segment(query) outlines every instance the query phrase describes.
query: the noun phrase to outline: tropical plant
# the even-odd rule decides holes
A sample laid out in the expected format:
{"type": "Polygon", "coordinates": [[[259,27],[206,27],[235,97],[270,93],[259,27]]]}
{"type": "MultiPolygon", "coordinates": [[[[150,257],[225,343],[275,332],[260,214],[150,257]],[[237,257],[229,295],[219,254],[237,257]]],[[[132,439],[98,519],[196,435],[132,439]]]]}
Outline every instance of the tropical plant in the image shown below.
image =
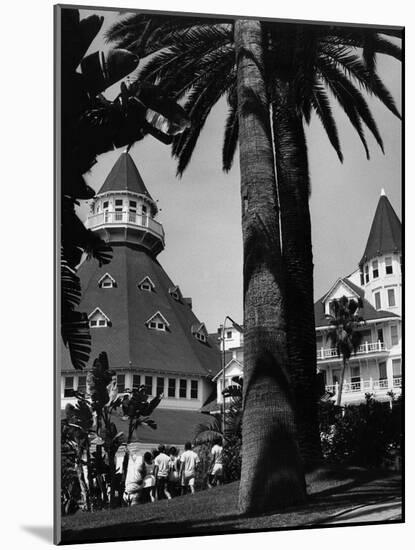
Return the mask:
{"type": "MultiPolygon", "coordinates": [[[[373,29],[358,30],[335,26],[280,24],[195,18],[136,15],[123,19],[107,34],[116,44],[140,55],[153,55],[140,73],[141,80],[161,82],[178,98],[183,98],[185,108],[192,118],[192,126],[173,142],[173,154],[178,160],[178,174],[182,173],[188,164],[201,131],[214,104],[225,94],[229,105],[223,150],[223,166],[226,171],[231,167],[238,140],[240,147],[242,218],[244,238],[244,292],[246,337],[245,342],[245,368],[246,392],[255,397],[252,402],[245,398],[245,432],[260,431],[251,428],[257,415],[248,412],[262,397],[258,388],[272,376],[268,406],[273,409],[277,395],[272,393],[272,384],[283,388],[285,411],[294,410],[296,427],[304,462],[311,462],[319,457],[315,375],[316,371],[310,218],[308,204],[309,181],[303,122],[310,122],[312,109],[321,120],[331,142],[342,159],[337,131],[329,100],[328,89],[340,104],[355,128],[367,150],[362,124],[366,125],[381,145],[380,136],[360,87],[379,98],[393,113],[398,114],[394,102],[375,71],[375,53],[383,53],[400,59],[400,49],[373,29]],[[273,298],[272,284],[265,292],[264,299],[273,304],[263,318],[256,296],[251,302],[251,274],[255,270],[281,262],[281,254],[286,266],[282,273],[271,269],[276,293],[273,298]],[[251,339],[251,333],[266,333],[269,328],[279,337],[279,347],[268,355],[269,341],[251,339]],[[284,336],[286,319],[288,323],[288,352],[290,369],[288,373],[284,336]],[[269,184],[268,204],[261,203],[260,187],[266,197],[268,177],[269,184]],[[254,307],[259,313],[251,327],[254,307]],[[275,180],[278,184],[278,198],[275,197],[275,180]],[[281,211],[281,229],[279,225],[278,207],[281,211]],[[256,167],[260,160],[263,174],[256,167]],[[280,247],[280,231],[282,235],[282,253],[280,247]]],[[[292,499],[303,499],[301,484],[294,481],[295,491],[274,487],[255,503],[249,480],[256,477],[255,456],[264,456],[264,450],[255,435],[251,450],[247,434],[244,439],[245,476],[241,488],[241,510],[277,504],[275,494],[282,503],[287,492],[292,499]]],[[[282,416],[281,412],[264,416],[277,425],[282,416]]],[[[272,474],[280,465],[273,463],[267,479],[280,480],[272,474]]],[[[287,443],[287,453],[296,456],[295,444],[287,443]]],[[[286,441],[292,441],[294,431],[290,426],[286,441]]],[[[296,459],[290,461],[291,469],[295,469],[296,459]]],[[[379,29],[384,35],[394,32],[379,29]]],[[[302,477],[298,472],[293,476],[298,480],[302,477]]]]}
{"type": "Polygon", "coordinates": [[[209,472],[210,458],[209,452],[213,444],[219,439],[223,440],[224,479],[226,483],[240,479],[241,471],[241,451],[242,429],[242,379],[235,376],[234,383],[225,389],[224,394],[229,400],[225,411],[226,419],[225,423],[223,423],[222,413],[211,415],[208,421],[197,425],[195,430],[195,434],[193,444],[202,451],[202,456],[206,456],[207,458],[201,468],[202,472],[203,481],[207,481],[209,472]],[[225,424],[225,433],[223,433],[223,427],[225,424]]]}
{"type": "MultiPolygon", "coordinates": [[[[82,494],[84,509],[89,510],[105,505],[109,493],[109,506],[114,507],[117,503],[115,496],[116,489],[121,492],[118,480],[119,476],[116,467],[116,454],[125,439],[124,432],[118,430],[112,416],[119,406],[127,407],[126,417],[129,421],[127,440],[127,446],[131,441],[133,434],[139,425],[147,425],[156,430],[157,426],[150,416],[161,400],[161,395],[149,401],[143,385],[139,390],[135,390],[129,399],[118,395],[116,373],[110,370],[107,354],[103,351],[94,361],[92,368],[87,374],[86,393],[76,392],[77,405],[67,404],[65,411],[67,416],[62,422],[62,449],[72,449],[79,484],[82,494]],[[95,446],[95,453],[90,451],[95,446]]],[[[125,453],[125,466],[124,477],[128,464],[128,452],[125,453]]]]}
{"type": "Polygon", "coordinates": [[[334,299],[330,304],[330,309],[332,314],[326,315],[330,326],[327,336],[330,341],[332,346],[336,348],[338,356],[342,358],[342,367],[340,381],[336,398],[337,407],[341,405],[342,392],[343,388],[346,367],[352,354],[356,354],[362,340],[362,333],[358,330],[365,322],[362,316],[359,315],[359,309],[363,307],[363,303],[361,298],[355,299],[344,296],[339,299],[334,299]]]}
{"type": "Polygon", "coordinates": [[[397,400],[392,410],[388,403],[376,401],[373,396],[367,395],[364,402],[357,405],[346,405],[343,410],[333,404],[324,403],[320,418],[320,426],[324,443],[324,455],[326,459],[334,463],[352,465],[373,468],[386,467],[394,467],[395,456],[399,454],[401,446],[402,428],[402,416],[401,401],[397,400]]]}

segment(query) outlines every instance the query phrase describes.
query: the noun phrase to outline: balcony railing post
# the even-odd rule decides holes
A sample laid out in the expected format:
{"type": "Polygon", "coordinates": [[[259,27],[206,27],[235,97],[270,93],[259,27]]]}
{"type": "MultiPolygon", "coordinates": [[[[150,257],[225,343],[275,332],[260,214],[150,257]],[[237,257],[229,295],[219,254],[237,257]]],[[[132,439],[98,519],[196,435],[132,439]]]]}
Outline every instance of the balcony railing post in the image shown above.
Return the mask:
{"type": "Polygon", "coordinates": [[[367,341],[365,343],[365,353],[368,353],[369,351],[369,345],[367,341]]]}

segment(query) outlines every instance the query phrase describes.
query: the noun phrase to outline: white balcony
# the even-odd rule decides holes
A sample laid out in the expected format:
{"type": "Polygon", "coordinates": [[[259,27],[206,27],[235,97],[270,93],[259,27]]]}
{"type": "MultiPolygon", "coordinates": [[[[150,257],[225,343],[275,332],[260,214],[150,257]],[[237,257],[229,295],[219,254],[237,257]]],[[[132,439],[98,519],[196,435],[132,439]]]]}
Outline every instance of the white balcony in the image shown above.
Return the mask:
{"type": "MultiPolygon", "coordinates": [[[[388,350],[383,342],[379,341],[377,342],[371,342],[373,343],[366,342],[358,347],[356,355],[362,355],[383,352],[389,351],[388,350]]],[[[336,348],[323,348],[323,347],[317,350],[317,360],[332,359],[339,359],[338,353],[336,348]]]]}
{"type": "MultiPolygon", "coordinates": [[[[343,385],[342,396],[342,404],[363,401],[366,393],[374,394],[375,399],[384,399],[388,397],[388,392],[394,391],[393,394],[400,395],[402,390],[402,377],[395,377],[391,380],[387,379],[374,380],[376,379],[363,380],[356,382],[345,381],[343,385]]],[[[333,401],[336,397],[338,392],[339,383],[330,385],[326,385],[326,391],[333,394],[333,401]]]]}
{"type": "Polygon", "coordinates": [[[95,229],[104,225],[121,226],[127,226],[140,228],[144,228],[160,238],[164,241],[164,230],[162,225],[150,217],[150,216],[127,211],[117,211],[115,212],[103,212],[89,216],[86,222],[86,227],[90,229],[95,229]]]}

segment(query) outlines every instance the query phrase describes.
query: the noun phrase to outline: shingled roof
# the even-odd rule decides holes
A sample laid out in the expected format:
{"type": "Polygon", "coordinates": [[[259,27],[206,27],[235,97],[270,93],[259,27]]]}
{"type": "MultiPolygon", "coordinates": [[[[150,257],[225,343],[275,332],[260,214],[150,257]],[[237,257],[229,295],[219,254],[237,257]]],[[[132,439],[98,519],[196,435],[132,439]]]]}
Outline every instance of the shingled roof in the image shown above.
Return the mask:
{"type": "Polygon", "coordinates": [[[143,195],[153,200],[145,185],[143,180],[133,160],[127,152],[123,152],[117,160],[97,194],[120,191],[128,191],[143,195]]]}
{"type": "MultiPolygon", "coordinates": [[[[363,307],[359,311],[359,315],[366,321],[388,318],[395,318],[400,317],[393,313],[382,310],[377,310],[371,305],[369,301],[364,298],[364,290],[356,285],[349,279],[347,277],[339,279],[339,282],[342,281],[348,286],[362,299],[363,307]]],[[[326,316],[325,311],[324,299],[327,297],[327,293],[314,303],[315,323],[316,328],[327,326],[329,323],[326,316]]]]}
{"type": "MultiPolygon", "coordinates": [[[[141,372],[172,373],[213,377],[221,368],[220,353],[215,342],[208,338],[206,343],[198,340],[192,333],[192,326],[201,324],[190,307],[184,302],[177,301],[170,295],[169,290],[174,285],[158,261],[152,258],[144,251],[125,245],[113,245],[113,261],[100,268],[97,262],[92,260],[86,261],[80,266],[78,273],[83,291],[83,297],[78,309],[89,314],[98,306],[102,309],[111,321],[111,326],[91,329],[92,347],[90,362],[102,351],[106,351],[112,368],[117,369],[136,369],[141,372]],[[145,325],[146,321],[157,312],[161,313],[169,323],[168,330],[164,331],[152,330],[145,325]],[[112,288],[100,288],[98,282],[104,273],[108,273],[117,281],[117,286],[112,288]],[[145,276],[149,276],[156,287],[152,291],[140,290],[137,285],[145,276]]],[[[64,352],[62,370],[72,370],[68,354],[64,352]]]]}
{"type": "Polygon", "coordinates": [[[401,223],[386,195],[382,194],[379,200],[364,253],[359,263],[359,266],[372,258],[388,253],[397,252],[402,250],[402,237],[401,239],[402,230],[401,223]]]}

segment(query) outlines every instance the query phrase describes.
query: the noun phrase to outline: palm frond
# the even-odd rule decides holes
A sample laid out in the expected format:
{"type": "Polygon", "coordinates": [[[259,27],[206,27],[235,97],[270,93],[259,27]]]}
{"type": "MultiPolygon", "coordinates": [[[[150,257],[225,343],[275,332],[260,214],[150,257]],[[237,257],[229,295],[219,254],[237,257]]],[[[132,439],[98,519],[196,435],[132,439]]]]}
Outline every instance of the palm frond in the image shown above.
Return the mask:
{"type": "Polygon", "coordinates": [[[329,139],[339,158],[340,162],[343,162],[343,156],[341,148],[336,123],[334,119],[330,105],[329,99],[324,89],[320,84],[316,84],[314,87],[311,103],[325,130],[329,139]]]}

